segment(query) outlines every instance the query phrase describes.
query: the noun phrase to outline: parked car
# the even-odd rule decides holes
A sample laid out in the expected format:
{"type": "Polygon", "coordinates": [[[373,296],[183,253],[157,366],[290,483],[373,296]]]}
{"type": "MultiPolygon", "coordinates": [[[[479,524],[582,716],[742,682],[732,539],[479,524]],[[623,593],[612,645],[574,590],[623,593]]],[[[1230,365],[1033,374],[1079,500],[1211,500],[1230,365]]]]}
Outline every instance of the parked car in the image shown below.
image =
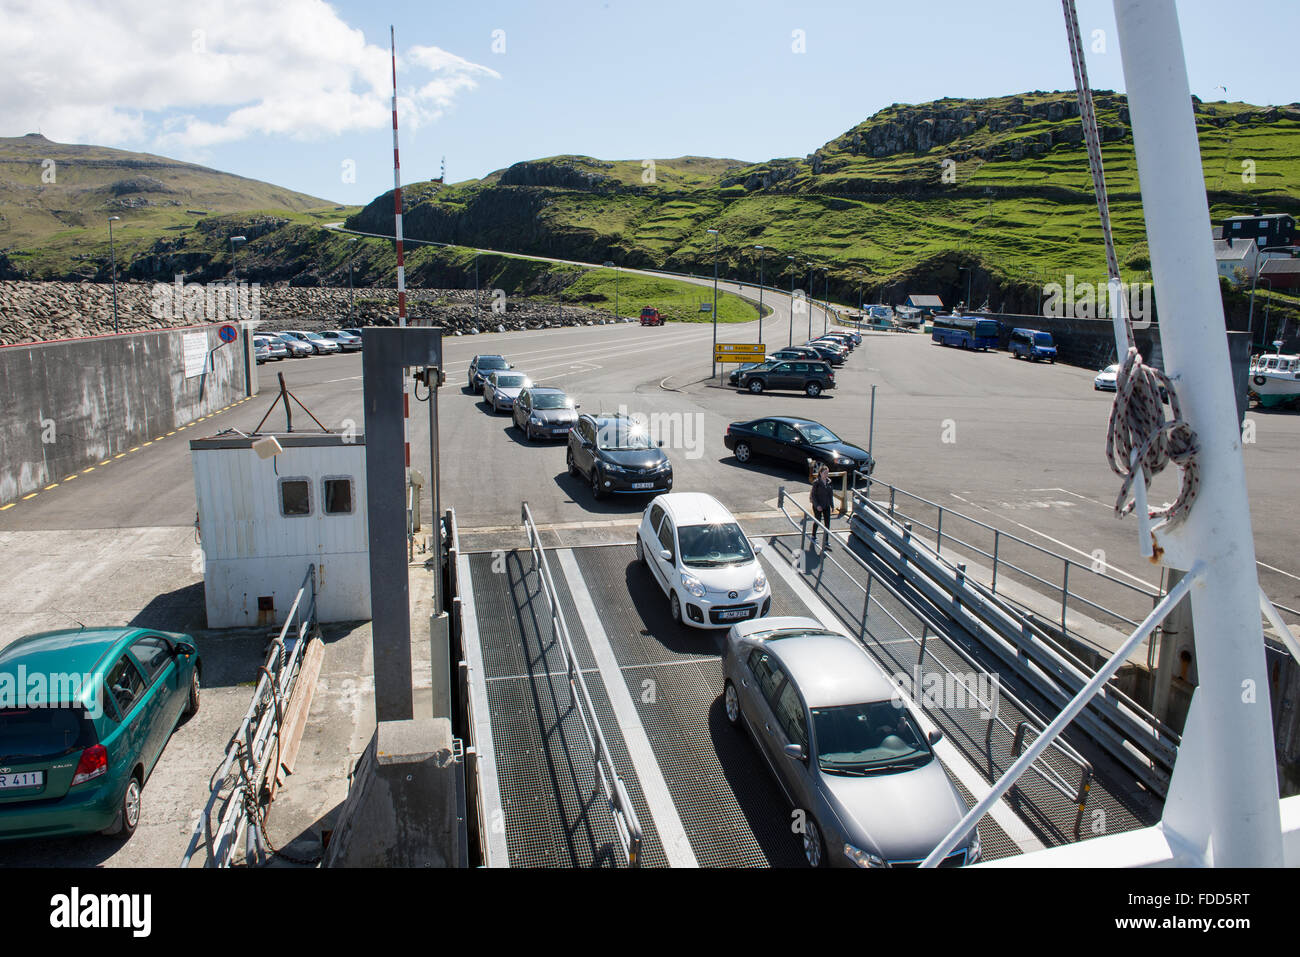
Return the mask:
{"type": "Polygon", "coordinates": [[[668,598],[673,621],[698,628],[716,628],[767,615],[771,606],[771,588],[751,543],[731,514],[715,497],[702,493],[677,493],[658,496],[646,509],[638,529],[635,548],[638,561],[642,562],[668,598]]]}
{"type": "Polygon", "coordinates": [[[471,361],[468,371],[468,388],[474,392],[481,392],[487,375],[492,371],[512,369],[514,367],[499,355],[475,355],[471,361]]]}
{"type": "MultiPolygon", "coordinates": [[[[898,693],[898,687],[857,642],[808,618],[781,617],[737,624],[728,632],[723,660],[725,716],[734,727],[747,727],[762,756],[804,824],[800,838],[808,865],[873,868],[916,867],[963,818],[968,808],[932,749],[943,737],[937,729],[925,734],[922,722],[898,693]]],[[[958,866],[977,862],[981,854],[979,830],[974,826],[940,866],[958,866]]]]}
{"type": "Polygon", "coordinates": [[[769,359],[759,363],[750,362],[741,364],[729,374],[729,381],[732,386],[737,386],[741,375],[744,371],[759,368],[767,369],[776,364],[777,360],[769,359]]]}
{"type": "Polygon", "coordinates": [[[739,388],[757,394],[767,390],[790,390],[803,391],[810,397],[819,397],[824,391],[835,388],[834,373],[827,363],[819,361],[781,361],[766,369],[757,368],[743,371],[738,382],[739,388]]]}
{"type": "Polygon", "coordinates": [[[1025,358],[1034,361],[1045,359],[1054,364],[1057,351],[1050,333],[1024,328],[1017,328],[1012,331],[1009,338],[1009,351],[1013,358],[1025,358]]]}
{"type": "Polygon", "coordinates": [[[336,354],[342,351],[340,343],[317,332],[304,332],[299,335],[310,343],[318,354],[336,354]]]}
{"type": "Polygon", "coordinates": [[[533,386],[523,390],[514,404],[512,415],[514,423],[523,432],[530,442],[538,438],[553,438],[566,436],[576,423],[578,406],[560,389],[533,386]]]}
{"type": "Polygon", "coordinates": [[[269,354],[268,359],[279,361],[289,357],[289,349],[283,339],[274,335],[259,335],[254,337],[254,345],[261,344],[267,347],[269,354]]]}
{"type": "Polygon", "coordinates": [[[833,471],[857,470],[869,475],[874,469],[874,460],[867,451],[845,442],[827,427],[814,421],[794,417],[774,416],[728,425],[723,442],[741,464],[749,464],[755,456],[763,456],[799,465],[802,471],[808,458],[826,465],[833,471]]]}
{"type": "Polygon", "coordinates": [[[350,333],[345,330],[327,330],[320,333],[321,337],[335,342],[343,352],[361,351],[362,347],[362,341],[360,336],[350,333]]]}
{"type": "Polygon", "coordinates": [[[849,348],[851,351],[861,344],[861,336],[857,334],[845,331],[847,332],[831,332],[819,338],[824,339],[832,339],[840,342],[849,348]]]}
{"type": "Polygon", "coordinates": [[[607,494],[642,494],[668,491],[672,488],[673,476],[671,463],[646,430],[628,415],[599,413],[582,415],[569,432],[566,460],[570,476],[584,478],[589,482],[594,497],[599,500],[607,494]]]}
{"type": "Polygon", "coordinates": [[[254,339],[254,356],[256,364],[260,365],[272,358],[270,348],[266,340],[254,339]]]}
{"type": "Polygon", "coordinates": [[[805,346],[798,347],[788,347],[781,349],[767,357],[768,360],[793,360],[810,359],[816,361],[822,361],[820,354],[813,348],[805,346]]]}
{"type": "Polygon", "coordinates": [[[815,352],[817,357],[833,366],[843,365],[847,356],[847,351],[844,347],[814,341],[809,343],[805,347],[815,352]]]}
{"type": "Polygon", "coordinates": [[[286,332],[282,332],[273,334],[284,343],[290,357],[294,358],[310,356],[316,354],[313,345],[293,334],[286,332]]]}
{"type": "Polygon", "coordinates": [[[524,374],[505,370],[492,371],[486,378],[482,389],[483,401],[492,407],[495,414],[511,410],[519,394],[532,383],[524,374]]]}
{"type": "Polygon", "coordinates": [[[201,665],[197,643],[187,635],[129,627],[54,631],[24,636],[0,651],[0,684],[26,689],[21,699],[0,707],[0,839],[58,836],[97,832],[133,834],[140,820],[144,784],[178,723],[199,711],[201,665]],[[76,677],[36,702],[24,677],[38,674],[76,677]]]}
{"type": "Polygon", "coordinates": [[[1094,389],[1098,391],[1117,391],[1117,375],[1120,368],[1118,364],[1111,364],[1101,371],[1094,379],[1094,389]]]}
{"type": "Polygon", "coordinates": [[[349,328],[341,330],[360,339],[362,339],[362,334],[363,330],[360,328],[349,328]]]}

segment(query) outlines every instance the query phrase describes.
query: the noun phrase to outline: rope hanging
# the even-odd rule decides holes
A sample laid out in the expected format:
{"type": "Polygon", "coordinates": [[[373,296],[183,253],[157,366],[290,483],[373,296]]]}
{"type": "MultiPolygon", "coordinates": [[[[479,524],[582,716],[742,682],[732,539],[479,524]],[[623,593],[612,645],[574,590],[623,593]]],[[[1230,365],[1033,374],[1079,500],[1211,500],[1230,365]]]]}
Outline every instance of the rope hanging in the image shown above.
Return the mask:
{"type": "MultiPolygon", "coordinates": [[[[1196,456],[1199,446],[1196,434],[1183,418],[1176,392],[1165,372],[1145,364],[1136,347],[1133,327],[1121,296],[1120,307],[1127,350],[1117,376],[1117,390],[1109,421],[1106,453],[1112,471],[1124,479],[1115,507],[1116,515],[1121,518],[1135,508],[1135,500],[1129,497],[1140,470],[1146,487],[1171,461],[1183,471],[1179,494],[1175,501],[1149,511],[1149,518],[1166,518],[1171,526],[1181,522],[1189,512],[1199,490],[1200,479],[1196,456]],[[1173,419],[1165,419],[1163,395],[1167,395],[1173,419]]],[[[1095,108],[1089,84],[1074,0],[1062,0],[1085,140],[1104,239],[1109,279],[1120,282],[1119,264],[1114,245],[1095,108]]]]}

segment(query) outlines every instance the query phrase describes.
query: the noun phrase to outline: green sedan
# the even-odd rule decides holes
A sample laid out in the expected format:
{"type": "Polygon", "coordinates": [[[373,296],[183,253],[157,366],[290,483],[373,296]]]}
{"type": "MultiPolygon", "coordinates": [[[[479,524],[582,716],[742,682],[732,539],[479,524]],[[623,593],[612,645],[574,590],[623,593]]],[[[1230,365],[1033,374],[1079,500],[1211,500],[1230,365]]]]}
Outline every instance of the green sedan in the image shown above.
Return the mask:
{"type": "Polygon", "coordinates": [[[142,788],[177,724],[198,712],[201,668],[197,645],[191,636],[130,627],[55,631],[26,636],[0,650],[0,840],[90,833],[133,834],[140,820],[142,788]]]}

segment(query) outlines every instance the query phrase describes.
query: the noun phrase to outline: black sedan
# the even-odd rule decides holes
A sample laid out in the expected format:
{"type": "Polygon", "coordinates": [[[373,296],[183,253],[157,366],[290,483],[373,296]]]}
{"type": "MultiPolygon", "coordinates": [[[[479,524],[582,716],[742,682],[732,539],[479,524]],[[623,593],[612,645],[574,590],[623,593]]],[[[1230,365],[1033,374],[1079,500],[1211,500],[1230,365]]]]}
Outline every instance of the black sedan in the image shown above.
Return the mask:
{"type": "Polygon", "coordinates": [[[802,471],[810,458],[837,471],[852,469],[870,474],[874,468],[872,456],[861,448],[844,442],[828,428],[814,421],[793,417],[775,416],[729,425],[723,442],[741,464],[748,464],[757,455],[797,464],[802,471]]]}
{"type": "Polygon", "coordinates": [[[804,348],[813,350],[824,361],[828,362],[833,366],[843,365],[846,360],[847,349],[823,342],[814,341],[807,344],[804,348]]]}
{"type": "Polygon", "coordinates": [[[651,494],[670,491],[673,483],[672,467],[667,457],[642,424],[631,417],[618,414],[581,415],[569,433],[567,461],[570,476],[584,478],[589,482],[594,498],[600,499],[609,494],[651,494]]]}

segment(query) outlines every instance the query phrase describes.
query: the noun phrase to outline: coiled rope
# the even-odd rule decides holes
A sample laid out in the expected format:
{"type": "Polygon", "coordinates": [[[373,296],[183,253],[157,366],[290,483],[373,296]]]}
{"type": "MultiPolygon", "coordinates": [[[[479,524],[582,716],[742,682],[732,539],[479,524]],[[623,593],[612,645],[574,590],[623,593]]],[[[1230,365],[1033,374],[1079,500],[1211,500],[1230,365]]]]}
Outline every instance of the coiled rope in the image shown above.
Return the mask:
{"type": "MultiPolygon", "coordinates": [[[[1198,493],[1200,481],[1196,455],[1199,450],[1197,436],[1182,416],[1175,388],[1162,370],[1146,365],[1136,347],[1132,323],[1119,297],[1127,350],[1117,377],[1117,390],[1110,416],[1107,439],[1107,456],[1112,470],[1124,479],[1114,510],[1121,518],[1136,507],[1129,495],[1140,470],[1147,489],[1152,479],[1172,461],[1182,470],[1182,481],[1176,501],[1149,511],[1149,518],[1166,518],[1171,526],[1185,519],[1198,493]],[[1165,419],[1163,393],[1168,395],[1173,419],[1165,419]]],[[[1112,233],[1097,120],[1086,67],[1074,0],[1062,0],[1085,140],[1103,232],[1109,279],[1119,283],[1120,271],[1112,233]]]]}
{"type": "Polygon", "coordinates": [[[1182,416],[1177,394],[1165,372],[1144,363],[1137,349],[1131,346],[1117,376],[1117,392],[1109,420],[1106,453],[1112,471],[1124,479],[1115,507],[1116,514],[1121,517],[1134,509],[1135,502],[1129,495],[1139,471],[1145,469],[1144,479],[1148,488],[1152,479],[1172,462],[1182,470],[1182,482],[1176,501],[1149,511],[1150,518],[1166,518],[1171,526],[1186,518],[1199,490],[1199,468],[1196,458],[1199,448],[1197,436],[1182,416]],[[1165,418],[1162,391],[1167,394],[1173,419],[1165,418]]]}

